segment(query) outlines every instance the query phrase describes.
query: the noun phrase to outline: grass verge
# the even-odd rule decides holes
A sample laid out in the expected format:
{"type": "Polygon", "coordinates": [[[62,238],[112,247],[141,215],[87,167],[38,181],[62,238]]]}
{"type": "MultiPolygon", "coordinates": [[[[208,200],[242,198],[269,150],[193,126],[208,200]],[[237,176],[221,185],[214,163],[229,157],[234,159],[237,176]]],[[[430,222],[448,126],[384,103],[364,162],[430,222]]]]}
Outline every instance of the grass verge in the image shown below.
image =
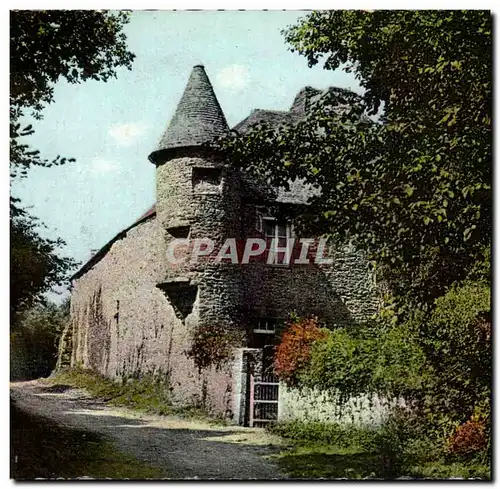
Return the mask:
{"type": "Polygon", "coordinates": [[[408,477],[420,479],[447,479],[454,478],[491,480],[491,474],[489,466],[476,460],[466,461],[447,456],[428,441],[423,439],[407,440],[403,443],[387,438],[387,433],[378,429],[367,429],[314,422],[296,422],[279,423],[269,428],[271,432],[285,438],[288,442],[287,448],[273,457],[280,467],[292,478],[305,479],[316,479],[320,478],[331,479],[341,478],[356,479],[382,479],[387,480],[408,477]]]}
{"type": "Polygon", "coordinates": [[[202,419],[208,422],[216,422],[224,425],[224,420],[211,417],[201,408],[194,406],[186,406],[178,407],[172,405],[169,396],[168,384],[152,377],[144,377],[140,380],[132,379],[122,382],[112,381],[93,371],[89,370],[72,368],[58,371],[46,380],[54,389],[67,387],[80,388],[87,390],[89,394],[114,406],[125,407],[152,414],[165,415],[174,415],[184,418],[202,419]]]}
{"type": "Polygon", "coordinates": [[[37,418],[19,409],[11,402],[11,461],[10,470],[11,478],[17,480],[52,479],[61,478],[68,479],[85,478],[102,479],[159,479],[168,477],[162,470],[150,467],[115,449],[113,445],[90,433],[60,426],[47,419],[37,418]]]}

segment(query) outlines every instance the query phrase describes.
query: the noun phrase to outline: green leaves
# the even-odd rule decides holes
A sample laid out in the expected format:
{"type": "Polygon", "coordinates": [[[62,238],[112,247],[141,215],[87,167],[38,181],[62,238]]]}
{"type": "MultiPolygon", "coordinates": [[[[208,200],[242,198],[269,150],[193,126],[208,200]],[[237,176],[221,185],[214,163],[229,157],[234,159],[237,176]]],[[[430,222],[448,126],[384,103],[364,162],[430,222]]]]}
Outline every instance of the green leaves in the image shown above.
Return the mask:
{"type": "Polygon", "coordinates": [[[24,116],[31,116],[37,120],[41,119],[44,107],[53,102],[54,86],[58,80],[65,79],[70,83],[79,83],[89,78],[104,81],[116,76],[117,68],[122,67],[130,68],[135,55],[127,50],[123,29],[128,20],[128,14],[124,12],[68,10],[12,10],[10,14],[10,94],[11,152],[10,159],[12,176],[26,176],[27,170],[33,165],[46,167],[64,162],[45,159],[31,152],[28,145],[20,142],[18,138],[27,134],[20,131],[18,122],[24,116]]]}
{"type": "MultiPolygon", "coordinates": [[[[443,404],[439,406],[434,405],[434,409],[439,409],[460,422],[464,422],[472,413],[475,405],[489,399],[491,379],[492,346],[491,341],[491,288],[482,277],[478,280],[467,280],[450,288],[445,295],[436,300],[434,310],[422,319],[417,322],[421,345],[432,363],[434,373],[432,378],[433,382],[429,383],[429,400],[439,401],[443,404]]],[[[489,261],[489,255],[484,258],[489,261]]]]}
{"type": "Polygon", "coordinates": [[[340,393],[341,399],[348,399],[352,396],[376,392],[396,396],[401,396],[419,389],[425,376],[425,358],[422,351],[416,342],[416,338],[408,329],[399,327],[382,327],[372,324],[346,329],[324,330],[327,337],[313,343],[308,363],[302,369],[299,374],[300,384],[340,393]]]}
{"type": "MultiPolygon", "coordinates": [[[[433,416],[465,421],[477,403],[488,399],[491,377],[490,254],[492,231],[492,126],[492,16],[488,11],[336,11],[311,12],[284,33],[292,50],[304,56],[310,66],[324,61],[324,69],[354,71],[364,91],[362,99],[349,98],[350,111],[344,118],[331,108],[340,105],[338,100],[323,98],[312,108],[306,120],[279,130],[280,146],[270,140],[262,153],[262,145],[232,146],[236,154],[247,153],[241,164],[268,175],[275,184],[298,177],[321,187],[322,195],[312,200],[300,229],[308,233],[326,233],[351,242],[377,264],[377,276],[390,287],[392,301],[380,312],[383,319],[396,326],[373,337],[367,329],[361,337],[352,331],[337,330],[313,347],[309,368],[302,370],[302,382],[327,389],[338,389],[346,395],[369,391],[400,392],[409,386],[421,390],[424,407],[433,416]],[[286,171],[278,171],[283,146],[296,163],[286,171]],[[366,114],[376,114],[383,105],[378,124],[366,119],[366,114]],[[313,167],[319,170],[314,176],[308,169],[313,167]],[[400,325],[404,320],[410,332],[400,325]]],[[[251,134],[249,140],[258,141],[258,134],[251,134]]]]}
{"type": "Polygon", "coordinates": [[[407,196],[410,197],[413,195],[415,188],[412,186],[408,184],[405,184],[405,186],[404,190],[407,196]]]}
{"type": "Polygon", "coordinates": [[[116,67],[123,66],[129,69],[135,56],[128,51],[123,33],[123,27],[128,21],[129,15],[124,12],[112,12],[104,10],[14,10],[10,12],[11,106],[28,108],[39,114],[45,104],[50,103],[53,98],[53,84],[60,78],[64,78],[72,84],[89,77],[104,81],[116,75],[116,67]]]}
{"type": "Polygon", "coordinates": [[[370,258],[381,264],[402,307],[407,309],[432,303],[453,282],[465,276],[477,257],[478,250],[491,240],[491,47],[491,13],[482,11],[322,11],[310,13],[285,32],[285,40],[312,65],[322,60],[326,69],[354,69],[365,91],[362,98],[346,91],[331,92],[316,102],[303,121],[276,129],[257,129],[225,146],[230,156],[246,169],[264,176],[276,186],[299,177],[322,189],[321,195],[312,199],[307,209],[307,218],[298,217],[298,228],[305,233],[330,233],[341,239],[349,239],[370,258]],[[378,110],[382,103],[385,107],[376,124],[365,115],[378,110]],[[293,165],[286,163],[293,154],[293,165]],[[340,106],[348,109],[331,110],[340,106]]]}
{"type": "MultiPolygon", "coordinates": [[[[53,101],[55,83],[62,78],[71,83],[78,83],[89,78],[104,81],[115,76],[117,68],[124,67],[130,69],[134,56],[127,48],[123,28],[128,21],[128,13],[100,10],[11,10],[10,16],[10,169],[12,178],[25,177],[32,166],[48,167],[61,165],[75,160],[58,156],[51,159],[42,157],[39,151],[32,148],[22,138],[33,134],[34,130],[31,124],[23,128],[20,123],[23,117],[30,116],[38,120],[42,118],[42,112],[45,106],[53,101]]],[[[76,265],[74,261],[58,254],[63,242],[40,237],[37,230],[41,223],[23,209],[19,199],[11,197],[11,319],[15,322],[17,312],[44,301],[43,295],[55,285],[61,285],[76,265]]]]}
{"type": "Polygon", "coordinates": [[[471,237],[473,230],[476,229],[476,225],[473,225],[465,229],[463,234],[464,236],[464,241],[468,241],[471,237]]]}
{"type": "Polygon", "coordinates": [[[11,257],[10,264],[11,277],[10,288],[10,300],[11,326],[16,326],[20,313],[35,305],[45,303],[44,294],[50,290],[54,285],[61,285],[69,272],[75,268],[76,264],[73,259],[59,255],[59,249],[64,244],[62,240],[43,238],[38,234],[39,221],[17,206],[18,202],[15,198],[12,207],[10,230],[11,257]]]}

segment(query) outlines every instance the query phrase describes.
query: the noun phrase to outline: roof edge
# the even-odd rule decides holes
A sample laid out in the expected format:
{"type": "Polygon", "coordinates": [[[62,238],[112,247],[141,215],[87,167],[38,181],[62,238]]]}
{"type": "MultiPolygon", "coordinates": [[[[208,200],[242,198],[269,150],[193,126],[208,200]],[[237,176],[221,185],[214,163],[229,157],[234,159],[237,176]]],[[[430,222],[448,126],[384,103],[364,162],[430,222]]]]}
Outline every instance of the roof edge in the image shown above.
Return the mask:
{"type": "Polygon", "coordinates": [[[159,149],[151,152],[148,156],[149,161],[157,166],[165,163],[180,156],[192,156],[197,154],[201,154],[205,155],[211,153],[215,155],[221,152],[212,146],[212,141],[208,141],[200,145],[189,145],[191,146],[181,145],[170,148],[159,149]]]}
{"type": "Polygon", "coordinates": [[[113,244],[120,239],[123,239],[129,231],[138,225],[156,216],[156,210],[154,210],[145,214],[130,226],[122,230],[109,241],[96,253],[76,272],[68,279],[71,281],[80,278],[102,259],[107,253],[110,249],[113,244]]]}

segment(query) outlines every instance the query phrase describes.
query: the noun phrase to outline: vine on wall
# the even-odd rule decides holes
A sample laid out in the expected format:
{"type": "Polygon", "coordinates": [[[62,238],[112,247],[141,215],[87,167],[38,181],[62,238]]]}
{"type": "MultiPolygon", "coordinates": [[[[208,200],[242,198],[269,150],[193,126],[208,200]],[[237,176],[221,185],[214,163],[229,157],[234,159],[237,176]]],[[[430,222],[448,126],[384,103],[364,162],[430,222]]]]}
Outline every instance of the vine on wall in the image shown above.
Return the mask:
{"type": "Polygon", "coordinates": [[[241,332],[230,330],[220,325],[214,324],[199,325],[194,332],[190,348],[187,352],[188,357],[192,358],[200,373],[204,369],[214,367],[219,370],[231,360],[233,356],[233,348],[241,343],[241,332]]]}
{"type": "Polygon", "coordinates": [[[99,288],[92,296],[89,306],[88,329],[89,327],[89,343],[88,347],[89,357],[89,366],[93,369],[102,373],[106,371],[108,366],[111,342],[111,326],[110,321],[106,320],[103,307],[102,294],[102,290],[100,286],[99,288]]]}

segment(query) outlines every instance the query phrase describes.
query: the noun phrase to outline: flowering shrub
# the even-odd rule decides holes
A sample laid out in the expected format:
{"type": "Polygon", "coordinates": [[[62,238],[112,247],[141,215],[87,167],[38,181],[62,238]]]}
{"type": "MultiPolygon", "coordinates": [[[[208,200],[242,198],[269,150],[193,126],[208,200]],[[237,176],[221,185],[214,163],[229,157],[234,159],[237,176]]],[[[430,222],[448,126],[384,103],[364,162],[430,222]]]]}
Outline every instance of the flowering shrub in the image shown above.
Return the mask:
{"type": "Polygon", "coordinates": [[[274,359],[274,369],[279,378],[291,386],[297,382],[297,374],[300,368],[307,364],[310,356],[310,349],[313,342],[327,338],[327,334],[325,330],[320,329],[317,317],[310,318],[299,318],[290,320],[286,326],[280,344],[277,346],[274,359]]]}
{"type": "Polygon", "coordinates": [[[455,454],[462,455],[480,451],[485,449],[487,445],[487,438],[485,420],[481,416],[473,415],[468,421],[458,426],[448,441],[448,447],[449,451],[455,454]]]}

